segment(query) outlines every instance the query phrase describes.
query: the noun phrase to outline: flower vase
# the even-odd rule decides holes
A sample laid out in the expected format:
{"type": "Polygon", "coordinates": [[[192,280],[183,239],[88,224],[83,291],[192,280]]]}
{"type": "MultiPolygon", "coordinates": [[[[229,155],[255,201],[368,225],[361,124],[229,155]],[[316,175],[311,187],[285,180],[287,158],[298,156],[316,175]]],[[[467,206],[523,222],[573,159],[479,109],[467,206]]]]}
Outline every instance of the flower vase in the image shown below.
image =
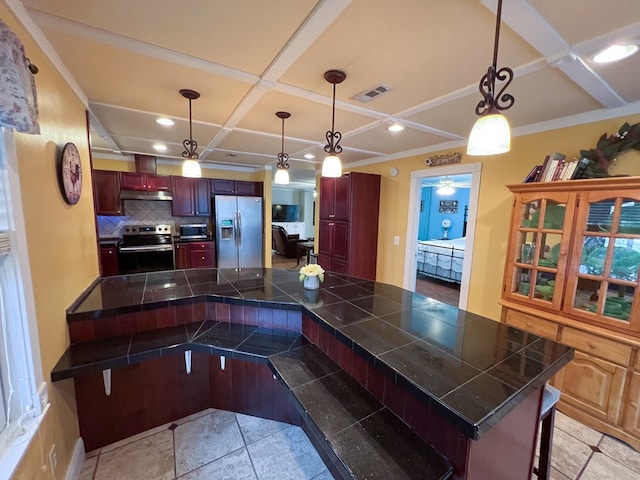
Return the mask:
{"type": "Polygon", "coordinates": [[[306,276],[303,281],[303,285],[304,289],[311,290],[316,290],[320,288],[320,281],[318,276],[306,276]]]}

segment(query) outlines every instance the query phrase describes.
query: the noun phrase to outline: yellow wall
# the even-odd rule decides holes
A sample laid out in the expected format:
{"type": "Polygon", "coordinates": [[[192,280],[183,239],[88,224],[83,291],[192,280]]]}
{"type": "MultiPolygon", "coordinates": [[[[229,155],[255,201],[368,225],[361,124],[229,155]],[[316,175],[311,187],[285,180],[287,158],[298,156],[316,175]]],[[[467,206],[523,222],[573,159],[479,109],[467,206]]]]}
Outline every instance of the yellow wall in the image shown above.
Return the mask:
{"type": "Polygon", "coordinates": [[[17,477],[31,480],[52,478],[47,470],[42,471],[41,466],[48,465],[46,456],[53,443],[57,447],[58,465],[55,478],[62,479],[67,470],[73,449],[79,437],[73,385],[70,380],[51,384],[49,380],[51,370],[68,346],[68,333],[64,309],[98,276],[98,266],[91,183],[88,179],[90,170],[85,111],[84,106],[3,2],[0,6],[0,16],[24,42],[26,54],[40,70],[36,78],[40,115],[41,135],[15,134],[19,174],[36,311],[43,375],[48,384],[51,406],[19,468],[17,477]],[[73,207],[64,202],[57,180],[56,161],[65,142],[74,142],[78,148],[82,161],[84,184],[80,201],[73,207]]]}
{"type": "MultiPolygon", "coordinates": [[[[563,152],[569,160],[578,157],[581,149],[587,150],[594,147],[599,137],[605,132],[612,135],[626,121],[632,124],[640,122],[640,114],[513,138],[511,152],[493,157],[472,157],[465,154],[463,148],[453,150],[463,152],[462,163],[482,163],[482,169],[468,307],[470,311],[496,319],[500,317],[500,309],[497,303],[499,299],[511,208],[511,195],[505,185],[521,182],[534,165],[542,163],[545,155],[553,151],[563,152]]],[[[447,152],[436,152],[428,155],[422,155],[355,168],[354,171],[381,174],[381,190],[377,268],[377,280],[383,282],[402,286],[406,245],[406,236],[411,171],[428,169],[423,162],[426,157],[447,152]],[[388,170],[393,165],[401,171],[397,177],[391,177],[388,170]],[[399,235],[401,239],[400,246],[393,246],[393,235],[399,235]]],[[[631,151],[620,156],[620,161],[609,169],[612,173],[640,175],[640,153],[631,151]]],[[[437,175],[438,167],[434,167],[429,170],[437,175]]]]}

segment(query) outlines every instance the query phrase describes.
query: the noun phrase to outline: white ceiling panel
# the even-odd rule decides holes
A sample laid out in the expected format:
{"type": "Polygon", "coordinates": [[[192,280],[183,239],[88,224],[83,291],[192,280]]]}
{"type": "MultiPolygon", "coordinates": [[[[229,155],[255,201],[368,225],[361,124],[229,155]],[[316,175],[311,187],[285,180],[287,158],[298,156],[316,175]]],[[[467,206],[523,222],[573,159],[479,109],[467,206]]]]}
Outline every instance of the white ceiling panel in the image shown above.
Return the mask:
{"type": "MultiPolygon", "coordinates": [[[[245,171],[273,167],[280,148],[281,121],[274,114],[281,109],[292,114],[285,124],[285,150],[290,156],[292,183],[298,175],[312,181],[325,156],[326,132],[331,129],[333,86],[322,77],[328,69],[343,69],[347,78],[336,86],[335,130],[341,132],[345,172],[351,163],[373,162],[415,151],[436,151],[439,145],[453,141],[464,143],[476,118],[474,108],[481,98],[477,85],[491,63],[497,0],[188,0],[110,0],[23,0],[27,13],[58,56],[49,64],[39,66],[43,75],[48,68],[59,68],[88,100],[94,150],[104,152],[142,153],[179,162],[183,141],[188,135],[188,101],[177,92],[184,87],[198,91],[202,97],[192,102],[193,138],[199,143],[202,160],[245,171]],[[383,83],[391,90],[366,102],[350,98],[383,83]],[[170,116],[176,123],[172,129],[163,128],[154,122],[157,115],[170,116]],[[385,129],[392,119],[408,124],[404,131],[393,134],[385,129]],[[151,148],[158,141],[166,143],[170,150],[163,156],[151,148]],[[315,159],[304,160],[304,153],[314,153],[315,159]]],[[[594,52],[615,42],[640,42],[640,0],[510,0],[504,1],[498,67],[512,67],[516,76],[506,91],[516,97],[515,105],[505,113],[517,133],[572,123],[608,118],[612,108],[640,106],[640,53],[614,65],[600,66],[590,63],[594,52]]]]}

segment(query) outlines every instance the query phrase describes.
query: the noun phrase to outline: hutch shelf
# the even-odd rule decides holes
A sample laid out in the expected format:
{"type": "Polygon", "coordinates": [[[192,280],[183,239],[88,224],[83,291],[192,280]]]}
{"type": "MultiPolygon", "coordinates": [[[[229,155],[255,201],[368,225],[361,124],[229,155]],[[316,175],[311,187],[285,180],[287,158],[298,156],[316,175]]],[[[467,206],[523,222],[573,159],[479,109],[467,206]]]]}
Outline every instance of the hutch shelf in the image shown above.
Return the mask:
{"type": "Polygon", "coordinates": [[[512,185],[508,187],[513,194],[513,207],[502,291],[502,321],[576,348],[575,359],[553,378],[551,383],[562,391],[559,407],[565,413],[598,430],[616,437],[640,449],[640,177],[618,177],[613,178],[512,185]]]}

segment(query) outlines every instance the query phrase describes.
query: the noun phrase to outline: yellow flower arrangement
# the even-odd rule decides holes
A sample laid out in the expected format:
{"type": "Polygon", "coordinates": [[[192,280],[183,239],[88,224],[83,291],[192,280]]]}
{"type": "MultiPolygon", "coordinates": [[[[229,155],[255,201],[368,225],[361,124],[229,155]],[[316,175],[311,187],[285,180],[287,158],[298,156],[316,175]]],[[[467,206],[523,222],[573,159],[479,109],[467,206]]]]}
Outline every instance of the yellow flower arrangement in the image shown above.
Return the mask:
{"type": "Polygon", "coordinates": [[[324,275],[325,271],[320,265],[316,264],[308,264],[308,265],[301,267],[299,273],[300,271],[299,280],[304,281],[308,277],[319,277],[321,283],[324,279],[324,275]]]}

